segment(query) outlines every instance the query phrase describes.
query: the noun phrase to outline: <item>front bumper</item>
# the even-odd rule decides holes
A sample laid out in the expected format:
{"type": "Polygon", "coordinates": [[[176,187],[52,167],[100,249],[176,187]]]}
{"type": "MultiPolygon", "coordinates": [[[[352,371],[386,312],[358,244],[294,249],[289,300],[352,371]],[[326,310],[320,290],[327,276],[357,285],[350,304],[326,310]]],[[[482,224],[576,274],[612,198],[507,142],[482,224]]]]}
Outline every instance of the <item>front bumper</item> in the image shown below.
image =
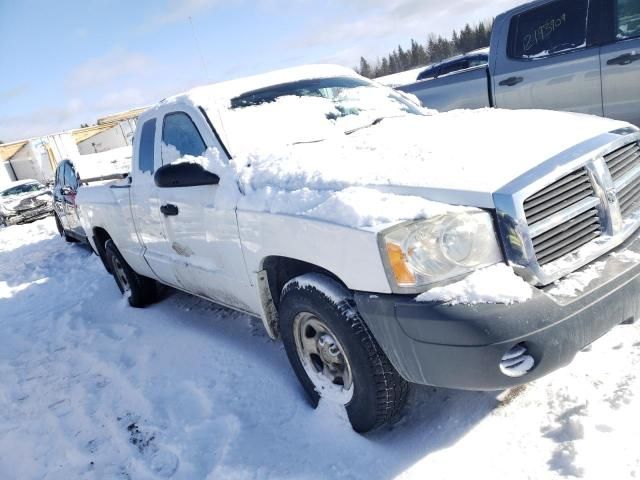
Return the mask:
{"type": "Polygon", "coordinates": [[[31,210],[25,211],[21,211],[20,213],[5,217],[6,224],[7,226],[30,222],[38,220],[46,217],[53,214],[53,205],[48,205],[43,207],[42,207],[31,210]]]}
{"type": "Polygon", "coordinates": [[[356,293],[355,298],[360,313],[396,369],[409,382],[434,386],[470,390],[499,390],[530,382],[570,363],[578,352],[619,324],[632,322],[640,316],[640,264],[620,252],[640,252],[640,241],[637,237],[613,254],[598,259],[604,263],[599,278],[595,280],[578,296],[571,298],[554,297],[544,290],[535,289],[532,299],[524,303],[511,305],[464,305],[448,306],[437,302],[419,303],[411,296],[356,293]],[[505,353],[521,342],[525,343],[535,361],[535,367],[523,377],[513,378],[501,373],[500,362],[505,353]]]}

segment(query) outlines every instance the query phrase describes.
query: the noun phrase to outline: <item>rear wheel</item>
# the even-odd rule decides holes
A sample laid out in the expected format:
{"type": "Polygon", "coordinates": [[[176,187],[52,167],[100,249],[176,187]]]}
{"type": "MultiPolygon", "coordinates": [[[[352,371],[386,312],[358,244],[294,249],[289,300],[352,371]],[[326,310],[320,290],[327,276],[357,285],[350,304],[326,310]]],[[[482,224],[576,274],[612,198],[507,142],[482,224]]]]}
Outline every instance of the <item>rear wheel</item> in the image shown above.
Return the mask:
{"type": "Polygon", "coordinates": [[[350,292],[340,284],[327,276],[316,274],[307,274],[290,281],[283,289],[280,305],[280,328],[287,355],[297,376],[315,407],[321,398],[345,405],[352,427],[358,432],[363,433],[382,426],[394,417],[405,403],[408,390],[408,383],[401,378],[379,346],[358,312],[350,292]]]}
{"type": "Polygon", "coordinates": [[[129,303],[132,307],[141,308],[153,302],[156,297],[156,281],[138,274],[129,266],[118,250],[113,241],[109,239],[105,244],[105,249],[106,257],[117,285],[123,295],[127,297],[129,303]]]}
{"type": "Polygon", "coordinates": [[[66,233],[58,216],[55,212],[54,217],[56,225],[56,227],[60,236],[64,238],[66,242],[71,243],[76,243],[77,241],[75,238],[71,237],[66,233]]]}

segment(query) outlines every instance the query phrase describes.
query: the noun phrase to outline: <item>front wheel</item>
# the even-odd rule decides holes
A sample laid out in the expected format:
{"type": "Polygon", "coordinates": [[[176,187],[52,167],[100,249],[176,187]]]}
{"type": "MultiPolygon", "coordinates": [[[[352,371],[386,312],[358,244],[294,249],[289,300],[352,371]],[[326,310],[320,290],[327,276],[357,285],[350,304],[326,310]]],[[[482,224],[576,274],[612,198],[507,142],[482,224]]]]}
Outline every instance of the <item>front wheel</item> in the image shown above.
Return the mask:
{"type": "Polygon", "coordinates": [[[331,278],[318,274],[308,274],[291,280],[283,289],[280,305],[280,329],[287,355],[298,378],[315,406],[321,398],[345,405],[351,424],[355,431],[364,433],[384,425],[396,415],[405,403],[409,385],[395,370],[367,327],[357,310],[351,294],[347,289],[331,278]]]}
{"type": "Polygon", "coordinates": [[[106,257],[117,285],[123,295],[127,297],[129,303],[132,307],[141,308],[153,302],[156,296],[156,281],[138,274],[130,267],[116,247],[112,240],[108,239],[105,244],[105,249],[106,257]]]}

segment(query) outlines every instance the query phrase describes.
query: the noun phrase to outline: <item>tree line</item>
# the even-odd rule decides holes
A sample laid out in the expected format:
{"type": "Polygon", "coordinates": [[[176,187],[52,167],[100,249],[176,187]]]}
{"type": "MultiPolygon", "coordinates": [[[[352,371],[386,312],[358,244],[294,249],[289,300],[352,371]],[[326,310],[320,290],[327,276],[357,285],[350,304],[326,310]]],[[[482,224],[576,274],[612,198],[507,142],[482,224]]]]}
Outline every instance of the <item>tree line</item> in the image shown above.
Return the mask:
{"type": "Polygon", "coordinates": [[[397,73],[438,62],[455,55],[465,53],[480,48],[489,46],[493,21],[487,21],[472,25],[468,24],[459,32],[455,30],[449,38],[438,35],[430,34],[426,43],[422,44],[413,39],[409,48],[405,49],[400,45],[389,54],[381,59],[379,58],[372,62],[361,56],[359,67],[355,67],[355,71],[368,78],[374,78],[397,73]]]}

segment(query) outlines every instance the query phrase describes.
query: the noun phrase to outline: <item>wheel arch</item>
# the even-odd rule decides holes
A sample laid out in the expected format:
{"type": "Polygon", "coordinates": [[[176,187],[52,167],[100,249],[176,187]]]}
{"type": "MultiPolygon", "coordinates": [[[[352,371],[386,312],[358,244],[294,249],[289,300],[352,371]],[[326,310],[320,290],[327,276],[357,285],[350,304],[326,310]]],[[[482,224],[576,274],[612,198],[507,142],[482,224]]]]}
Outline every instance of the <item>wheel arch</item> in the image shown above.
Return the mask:
{"type": "Polygon", "coordinates": [[[100,227],[94,227],[92,232],[94,243],[97,253],[101,260],[106,270],[112,275],[112,271],[108,261],[106,255],[105,245],[107,241],[112,239],[108,232],[104,228],[100,227]]]}
{"type": "Polygon", "coordinates": [[[348,289],[345,283],[334,273],[318,265],[290,257],[278,256],[267,256],[261,262],[257,277],[257,282],[262,310],[262,321],[267,332],[272,339],[277,339],[279,335],[279,319],[278,310],[280,303],[282,290],[289,281],[304,274],[315,273],[323,275],[339,283],[344,288],[348,289]]]}

